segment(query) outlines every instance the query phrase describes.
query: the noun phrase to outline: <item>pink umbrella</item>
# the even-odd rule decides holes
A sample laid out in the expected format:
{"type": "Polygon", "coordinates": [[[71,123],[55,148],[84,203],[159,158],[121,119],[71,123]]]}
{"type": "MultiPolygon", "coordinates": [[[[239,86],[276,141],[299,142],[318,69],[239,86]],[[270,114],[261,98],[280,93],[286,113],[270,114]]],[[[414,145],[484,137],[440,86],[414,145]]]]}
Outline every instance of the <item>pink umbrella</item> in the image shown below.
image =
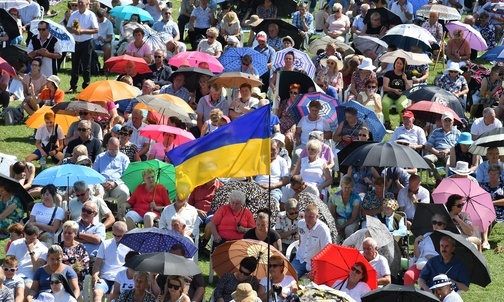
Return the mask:
{"type": "Polygon", "coordinates": [[[17,76],[15,69],[6,61],[2,58],[0,56],[0,69],[5,71],[10,75],[14,77],[18,77],[17,76]]]}
{"type": "Polygon", "coordinates": [[[164,137],[163,138],[164,133],[170,133],[176,135],[176,139],[172,142],[177,146],[178,146],[184,143],[195,139],[192,133],[182,129],[175,127],[164,125],[148,125],[140,130],[140,135],[148,138],[153,139],[158,142],[163,141],[164,137]]]}
{"type": "Polygon", "coordinates": [[[484,190],[475,182],[467,178],[444,178],[432,194],[432,197],[435,203],[444,204],[450,195],[455,194],[463,196],[465,204],[462,209],[462,211],[467,212],[471,218],[472,224],[478,227],[482,233],[495,219],[496,215],[492,199],[490,194],[484,190]]]}
{"type": "Polygon", "coordinates": [[[201,68],[208,69],[213,72],[214,73],[223,73],[224,68],[218,60],[214,57],[202,52],[196,51],[187,51],[174,55],[168,62],[168,64],[176,67],[180,67],[188,64],[188,67],[197,67],[201,68]],[[208,65],[208,68],[206,66],[204,65],[208,65]]]}
{"type": "Polygon", "coordinates": [[[463,23],[459,21],[452,21],[445,25],[449,32],[453,38],[453,32],[457,29],[463,30],[464,34],[464,39],[469,41],[471,48],[479,51],[488,49],[487,43],[478,30],[474,28],[470,25],[463,23]]]}

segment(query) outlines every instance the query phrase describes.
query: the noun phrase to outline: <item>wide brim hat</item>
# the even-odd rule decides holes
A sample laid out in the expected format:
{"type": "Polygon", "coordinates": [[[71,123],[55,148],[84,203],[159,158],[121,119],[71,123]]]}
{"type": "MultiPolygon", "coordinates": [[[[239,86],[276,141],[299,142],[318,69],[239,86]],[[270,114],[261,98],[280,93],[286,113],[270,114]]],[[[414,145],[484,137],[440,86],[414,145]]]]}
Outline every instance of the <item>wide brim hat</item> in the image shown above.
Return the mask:
{"type": "Polygon", "coordinates": [[[338,60],[336,56],[328,56],[330,57],[320,60],[320,64],[324,67],[326,67],[328,62],[331,61],[335,62],[338,69],[339,70],[343,69],[343,62],[339,60],[338,60]]]}
{"type": "Polygon", "coordinates": [[[258,16],[258,15],[251,15],[249,19],[245,21],[245,25],[252,27],[255,27],[260,24],[263,20],[263,19],[258,16]]]}
{"type": "Polygon", "coordinates": [[[445,70],[445,72],[453,71],[457,71],[460,74],[464,73],[463,72],[460,68],[460,67],[459,63],[455,62],[449,62],[445,70]]]}
{"type": "Polygon", "coordinates": [[[453,172],[458,175],[468,175],[472,173],[473,171],[469,169],[469,165],[467,162],[461,161],[457,161],[455,167],[449,167],[449,169],[453,172]]]}
{"type": "Polygon", "coordinates": [[[361,61],[363,62],[358,66],[358,69],[363,70],[368,70],[372,71],[376,69],[376,67],[372,64],[372,60],[369,58],[365,58],[361,61]]]}
{"type": "Polygon", "coordinates": [[[452,284],[450,279],[449,279],[447,275],[443,274],[441,274],[436,276],[435,276],[432,281],[432,285],[433,284],[430,288],[431,290],[437,288],[452,284]]]}

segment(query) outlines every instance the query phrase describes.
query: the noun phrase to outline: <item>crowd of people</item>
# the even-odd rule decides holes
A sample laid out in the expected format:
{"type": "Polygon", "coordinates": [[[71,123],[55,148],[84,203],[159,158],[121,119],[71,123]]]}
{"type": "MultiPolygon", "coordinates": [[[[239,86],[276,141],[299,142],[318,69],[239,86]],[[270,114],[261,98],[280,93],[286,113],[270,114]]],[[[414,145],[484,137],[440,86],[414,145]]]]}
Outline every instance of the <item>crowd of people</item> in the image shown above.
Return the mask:
{"type": "MultiPolygon", "coordinates": [[[[253,276],[259,262],[252,257],[242,259],[237,271],[226,273],[218,282],[213,295],[216,301],[283,301],[298,294],[296,279],[311,274],[311,259],[329,243],[357,247],[377,272],[377,284],[383,286],[392,283],[416,284],[426,291],[433,290],[441,301],[462,301],[456,292],[469,290],[469,276],[465,264],[453,254],[457,243],[447,235],[434,244],[428,232],[414,239],[413,265],[407,269],[401,282],[388,259],[378,252],[381,243],[367,231],[366,216],[378,218],[395,237],[404,237],[413,225],[417,203],[431,204],[431,196],[414,167],[341,166],[336,154],[354,141],[373,141],[372,129],[360,118],[355,108],[345,107],[344,120],[332,128],[328,120],[320,115],[324,103],[315,99],[307,105],[308,113],[297,122],[288,110],[303,93],[320,89],[343,104],[353,100],[370,109],[384,126],[391,130],[391,106],[395,106],[401,120],[388,141],[406,146],[422,154],[438,186],[443,178],[437,167],[447,167],[445,177],[472,179],[491,195],[498,221],[503,221],[503,166],[498,148],[489,147],[483,157],[468,151],[477,136],[502,126],[504,99],[501,93],[504,69],[498,63],[474,83],[472,47],[460,28],[452,32],[446,46],[447,68],[433,83],[454,96],[474,120],[470,129],[463,133],[454,124],[458,117],[448,110],[434,120],[416,120],[404,91],[428,83],[429,64],[413,65],[403,56],[386,63],[379,58],[402,47],[390,44],[384,53],[355,47],[355,54],[346,55],[343,44],[360,36],[382,38],[394,25],[373,9],[387,7],[404,23],[417,23],[434,36],[427,54],[434,58],[443,42],[445,28],[435,11],[422,21],[408,1],[367,1],[353,5],[328,1],[315,13],[316,1],[298,2],[289,22],[299,30],[295,36],[283,35],[283,28],[272,22],[263,30],[255,30],[262,22],[280,18],[277,1],[229,0],[218,4],[213,0],[182,0],[178,18],[175,22],[170,2],[133,0],[132,5],[145,10],[154,21],[145,21],[136,13],[125,19],[114,17],[109,10],[122,4],[113,0],[110,8],[88,0],[71,1],[61,23],[76,41],[71,58],[70,90],[64,91],[58,73],[66,56],[48,21],[37,22],[37,34],[33,34],[29,23],[40,18],[39,3],[27,0],[27,7],[7,9],[20,25],[20,36],[8,37],[0,19],[0,40],[7,45],[27,43],[29,62],[15,63],[16,76],[0,69],[0,104],[4,110],[12,100],[23,100],[18,109],[30,116],[44,106],[58,105],[80,89],[78,83],[82,72],[82,90],[92,83],[91,69],[92,51],[103,51],[105,60],[125,53],[149,64],[150,73],[140,73],[131,61],[117,80],[136,87],[139,95],[169,94],[179,97],[195,110],[194,124],[183,123],[176,115],[168,118],[167,125],[191,132],[197,137],[204,136],[262,106],[275,104],[271,120],[271,174],[255,176],[253,180],[276,201],[275,209],[248,210],[246,193],[235,189],[229,194],[229,203],[212,212],[212,199],[229,180],[216,178],[195,188],[189,197],[170,200],[168,188],[158,182],[158,170],[146,169],[141,173],[142,183],[132,191],[121,178],[130,163],[156,159],[170,163],[168,152],[179,146],[176,134],[166,132],[158,143],[140,134],[149,121],[144,110],[136,108],[137,100],[98,103],[110,115],[104,119],[87,110],[79,110],[79,119],[66,130],[57,124],[53,112],[44,113],[44,123],[35,130],[35,151],[11,166],[9,176],[19,181],[32,197],[42,199],[24,210],[24,202],[7,183],[0,180],[0,236],[10,239],[0,277],[0,297],[11,295],[17,301],[41,299],[46,295],[71,301],[79,297],[86,275],[92,275],[93,299],[99,302],[105,294],[118,301],[153,301],[160,296],[163,301],[202,301],[205,291],[203,276],[163,276],[123,267],[124,262],[139,254],[119,243],[125,233],[142,225],[175,231],[193,242],[201,254],[208,255],[209,240],[213,248],[229,240],[251,239],[264,241],[285,254],[292,243],[300,245],[290,261],[298,276],[284,275],[284,259],[275,255],[269,259],[270,277],[260,280],[253,276]],[[230,91],[211,81],[211,70],[189,79],[167,63],[172,56],[187,50],[186,41],[191,49],[219,58],[233,48],[251,47],[266,58],[267,66],[259,66],[250,55],[243,55],[237,70],[259,79],[264,85],[256,87],[246,83],[230,91]],[[75,164],[92,168],[106,179],[101,185],[77,181],[68,188],[33,185],[37,160],[44,169],[49,158],[53,165],[75,164]],[[282,88],[277,85],[283,71],[307,72],[295,66],[299,49],[307,52],[319,33],[332,39],[312,53],[316,71],[312,84],[294,81],[282,88]],[[151,27],[166,47],[153,49],[144,39],[151,27]],[[300,193],[325,202],[324,209],[311,202],[300,211],[300,193]],[[285,49],[280,68],[272,66],[275,55],[285,49]],[[331,216],[334,226],[319,218],[325,209],[331,216]],[[109,200],[117,203],[117,211],[111,211],[109,200]],[[283,88],[286,97],[274,99],[283,88]],[[106,230],[111,230],[114,238],[106,239],[106,230]],[[258,74],[259,67],[266,67],[266,73],[258,74]],[[336,178],[338,189],[331,190],[336,178]],[[243,31],[249,31],[247,42],[243,31]],[[441,246],[439,254],[433,246],[441,246]]],[[[481,251],[490,248],[488,237],[492,228],[478,229],[464,210],[463,196],[452,194],[445,202],[447,212],[431,216],[433,231],[445,229],[451,219],[460,233],[481,251]]],[[[490,49],[498,44],[502,28],[499,15],[478,2],[464,23],[479,28],[490,49]]],[[[365,262],[354,263],[347,276],[331,286],[347,293],[357,301],[370,290],[365,262]]],[[[173,246],[171,253],[185,255],[185,247],[173,246]]],[[[457,2],[446,3],[460,11],[469,9],[457,2]]],[[[398,243],[402,255],[407,254],[405,238],[398,243]]],[[[412,47],[406,51],[423,54],[425,49],[412,47]]],[[[194,67],[209,69],[205,61],[194,67]]]]}

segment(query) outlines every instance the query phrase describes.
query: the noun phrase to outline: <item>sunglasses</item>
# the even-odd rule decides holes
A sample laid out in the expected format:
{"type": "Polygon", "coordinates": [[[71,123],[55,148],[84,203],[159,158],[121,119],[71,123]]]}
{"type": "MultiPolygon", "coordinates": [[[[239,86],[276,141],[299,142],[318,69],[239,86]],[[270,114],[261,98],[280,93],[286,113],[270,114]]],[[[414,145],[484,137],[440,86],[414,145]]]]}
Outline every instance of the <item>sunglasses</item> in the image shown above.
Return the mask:
{"type": "Polygon", "coordinates": [[[461,208],[466,204],[464,203],[459,204],[455,205],[456,207],[461,208]]]}
{"type": "Polygon", "coordinates": [[[179,290],[180,288],[180,286],[179,285],[175,285],[171,283],[168,283],[167,288],[168,286],[168,290],[169,289],[179,290]]]}
{"type": "Polygon", "coordinates": [[[358,274],[362,274],[362,271],[356,268],[357,267],[352,267],[351,270],[358,274]]]}
{"type": "Polygon", "coordinates": [[[121,238],[124,236],[122,235],[118,235],[114,234],[112,235],[116,238],[121,238]]]}
{"type": "Polygon", "coordinates": [[[51,281],[50,284],[52,285],[59,284],[62,282],[58,281],[51,281]]]}
{"type": "Polygon", "coordinates": [[[445,225],[445,223],[441,221],[432,220],[432,225],[436,225],[440,226],[445,225]]]}
{"type": "Polygon", "coordinates": [[[171,15],[172,13],[167,12],[165,13],[163,14],[165,15],[171,15]]]}
{"type": "Polygon", "coordinates": [[[372,86],[368,85],[367,88],[371,89],[375,89],[376,87],[377,86],[372,86]]]}
{"type": "Polygon", "coordinates": [[[278,264],[270,264],[269,267],[272,268],[281,267],[284,265],[278,264]]]}
{"type": "Polygon", "coordinates": [[[76,194],[77,197],[82,197],[86,195],[86,192],[81,194],[76,194]]]}
{"type": "Polygon", "coordinates": [[[162,58],[162,56],[158,55],[153,56],[156,58],[162,58]]]}
{"type": "Polygon", "coordinates": [[[48,29],[44,28],[38,28],[38,31],[45,31],[48,29]]]}
{"type": "Polygon", "coordinates": [[[244,275],[247,276],[249,276],[253,273],[251,272],[247,272],[243,271],[241,267],[240,266],[239,272],[244,275]]]}
{"type": "Polygon", "coordinates": [[[89,129],[87,128],[78,128],[77,130],[81,132],[85,132],[89,129]]]}
{"type": "Polygon", "coordinates": [[[90,112],[83,111],[79,111],[79,115],[88,115],[89,113],[90,112]]]}
{"type": "Polygon", "coordinates": [[[16,268],[12,268],[2,267],[5,272],[14,272],[18,269],[16,268]]]}
{"type": "Polygon", "coordinates": [[[297,92],[289,91],[289,94],[293,95],[297,95],[300,93],[297,92]]]}
{"type": "Polygon", "coordinates": [[[288,215],[298,215],[299,213],[299,211],[295,211],[297,212],[287,212],[288,215]]]}
{"type": "Polygon", "coordinates": [[[94,211],[88,209],[82,208],[82,213],[92,214],[94,211]]]}
{"type": "Polygon", "coordinates": [[[449,71],[449,73],[457,73],[458,74],[460,72],[456,71],[449,71]]]}
{"type": "Polygon", "coordinates": [[[129,133],[127,132],[119,132],[119,135],[128,136],[129,136],[129,133]]]}

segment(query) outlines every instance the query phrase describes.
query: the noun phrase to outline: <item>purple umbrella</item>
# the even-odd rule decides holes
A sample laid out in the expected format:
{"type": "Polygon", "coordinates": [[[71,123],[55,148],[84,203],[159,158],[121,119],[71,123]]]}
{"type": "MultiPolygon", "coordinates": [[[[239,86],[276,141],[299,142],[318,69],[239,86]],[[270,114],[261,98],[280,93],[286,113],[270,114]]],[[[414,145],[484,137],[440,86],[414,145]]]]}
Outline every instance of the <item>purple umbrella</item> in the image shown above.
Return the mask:
{"type": "Polygon", "coordinates": [[[327,119],[333,132],[338,126],[338,121],[336,108],[340,105],[338,100],[335,99],[324,93],[318,92],[313,92],[311,93],[301,94],[288,110],[293,117],[297,124],[303,116],[307,116],[309,113],[309,105],[311,101],[318,101],[323,105],[319,113],[322,118],[327,119]]]}

